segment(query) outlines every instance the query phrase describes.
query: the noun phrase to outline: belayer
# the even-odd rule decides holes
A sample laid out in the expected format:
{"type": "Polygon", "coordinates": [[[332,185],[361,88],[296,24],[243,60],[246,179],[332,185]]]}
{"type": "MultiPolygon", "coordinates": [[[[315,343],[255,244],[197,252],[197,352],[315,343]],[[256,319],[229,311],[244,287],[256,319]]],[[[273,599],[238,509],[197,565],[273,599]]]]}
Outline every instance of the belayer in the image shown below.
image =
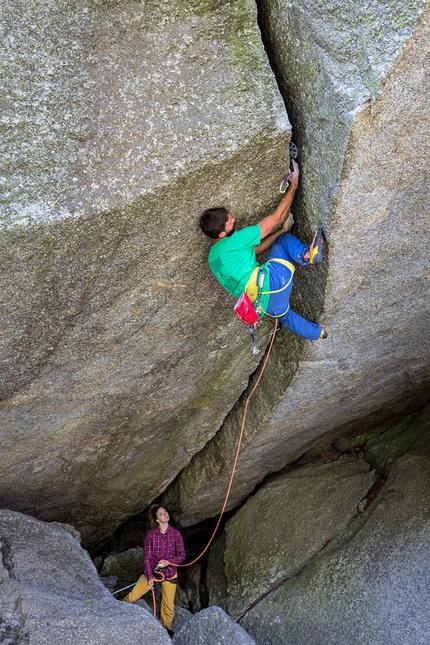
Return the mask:
{"type": "Polygon", "coordinates": [[[303,244],[289,232],[294,223],[294,217],[289,211],[298,185],[299,175],[299,165],[292,159],[292,173],[288,178],[290,182],[285,195],[273,213],[261,220],[258,224],[235,231],[235,220],[225,207],[207,209],[200,218],[200,228],[212,241],[208,260],[210,269],[223,287],[231,294],[238,298],[245,293],[256,310],[259,318],[265,314],[279,319],[282,324],[293,333],[306,339],[313,340],[327,337],[327,333],[318,324],[309,321],[290,309],[289,302],[295,268],[293,262],[303,265],[313,265],[322,262],[322,246],[324,239],[322,229],[318,229],[310,246],[303,244]],[[255,256],[271,249],[266,262],[260,266],[255,256]],[[282,222],[282,228],[275,232],[271,231],[282,222]]]}
{"type": "Polygon", "coordinates": [[[144,542],[143,566],[144,572],[130,593],[124,598],[125,602],[133,603],[154,587],[154,583],[157,579],[157,572],[163,571],[162,592],[162,599],[160,613],[160,621],[171,634],[174,615],[174,602],[177,580],[177,569],[175,565],[182,563],[186,556],[184,543],[180,532],[169,524],[170,516],[165,508],[157,505],[150,506],[149,518],[153,526],[146,535],[144,542]]]}

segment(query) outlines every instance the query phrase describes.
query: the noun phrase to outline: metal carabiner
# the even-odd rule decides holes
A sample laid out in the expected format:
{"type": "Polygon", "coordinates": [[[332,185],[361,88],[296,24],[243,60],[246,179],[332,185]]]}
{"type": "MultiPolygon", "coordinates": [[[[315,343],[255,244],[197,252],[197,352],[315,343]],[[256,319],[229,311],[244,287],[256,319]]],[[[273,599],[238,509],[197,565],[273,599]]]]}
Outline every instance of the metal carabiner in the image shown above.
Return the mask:
{"type": "Polygon", "coordinates": [[[257,345],[256,327],[256,323],[253,324],[248,326],[251,334],[253,346],[251,352],[254,356],[255,355],[259,354],[260,351],[257,345]]]}
{"type": "Polygon", "coordinates": [[[289,180],[292,176],[293,174],[291,171],[282,181],[280,185],[280,193],[285,193],[288,188],[290,184],[289,180]]]}

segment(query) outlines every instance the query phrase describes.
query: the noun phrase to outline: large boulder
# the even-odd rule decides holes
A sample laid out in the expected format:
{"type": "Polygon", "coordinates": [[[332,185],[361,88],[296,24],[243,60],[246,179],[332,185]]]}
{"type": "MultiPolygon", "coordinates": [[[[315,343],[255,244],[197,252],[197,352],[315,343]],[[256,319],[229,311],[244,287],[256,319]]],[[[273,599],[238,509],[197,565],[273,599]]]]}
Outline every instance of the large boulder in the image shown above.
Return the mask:
{"type": "MultiPolygon", "coordinates": [[[[274,645],[280,642],[298,645],[319,645],[323,643],[345,643],[349,645],[399,643],[403,645],[426,645],[430,629],[430,569],[429,565],[430,541],[430,448],[427,440],[426,450],[418,444],[393,462],[390,473],[383,489],[368,511],[308,564],[298,576],[289,580],[279,589],[270,593],[245,615],[241,623],[260,645],[274,645]]],[[[429,417],[428,410],[426,421],[422,420],[428,437],[429,417]]]]}
{"type": "Polygon", "coordinates": [[[307,562],[346,528],[357,511],[357,507],[374,482],[374,474],[365,462],[354,457],[337,453],[335,461],[315,465],[311,464],[296,469],[263,486],[233,517],[226,525],[226,542],[223,558],[217,562],[212,559],[208,572],[209,601],[212,605],[212,588],[216,598],[219,593],[217,568],[224,568],[227,584],[227,601],[228,613],[234,618],[240,617],[246,610],[270,590],[300,572],[307,562]],[[214,572],[214,585],[211,579],[214,572]]]}
{"type": "MultiPolygon", "coordinates": [[[[298,367],[299,341],[283,330],[278,337],[263,378],[249,406],[245,436],[228,508],[242,502],[267,473],[280,469],[323,440],[357,434],[380,423],[398,419],[423,405],[429,398],[429,359],[430,353],[428,279],[428,255],[424,249],[428,237],[429,205],[429,82],[425,71],[430,66],[429,5],[424,2],[394,0],[388,12],[385,3],[371,3],[364,12],[360,4],[336,0],[326,3],[282,0],[259,3],[260,26],[290,113],[294,115],[294,139],[300,147],[301,191],[296,204],[301,236],[306,239],[317,226],[323,225],[328,235],[329,260],[313,271],[298,271],[292,304],[311,316],[313,307],[322,312],[318,320],[329,333],[327,341],[307,344],[298,367]]],[[[176,509],[181,525],[196,523],[221,508],[233,464],[234,452],[243,412],[243,400],[227,417],[223,427],[167,490],[162,500],[176,509]]]]}
{"type": "Polygon", "coordinates": [[[120,553],[115,553],[111,554],[104,559],[103,565],[100,574],[102,577],[107,576],[114,576],[118,579],[118,583],[121,587],[130,585],[137,581],[143,572],[143,548],[135,547],[120,553]]]}
{"type": "MultiPolygon", "coordinates": [[[[238,3],[158,0],[117,2],[94,0],[88,2],[4,0],[0,10],[3,37],[2,70],[4,85],[2,111],[7,159],[1,215],[1,299],[3,310],[1,337],[2,461],[0,504],[47,520],[70,521],[81,531],[84,546],[93,546],[154,499],[216,431],[242,392],[259,359],[251,354],[248,332],[232,315],[233,304],[211,275],[207,266],[208,243],[197,227],[198,214],[210,205],[225,204],[246,224],[268,213],[276,203],[277,186],[288,164],[289,121],[262,44],[253,0],[238,3]]],[[[261,347],[267,343],[269,329],[261,328],[261,347]]]]}
{"type": "Polygon", "coordinates": [[[87,645],[103,645],[108,642],[127,645],[167,645],[170,641],[167,632],[155,618],[144,609],[116,601],[99,580],[95,569],[88,555],[71,535],[63,529],[13,511],[0,510],[0,584],[2,591],[0,599],[0,642],[5,644],[24,645],[87,645]]]}
{"type": "Polygon", "coordinates": [[[255,641],[246,632],[241,626],[236,623],[219,607],[210,607],[201,611],[183,625],[179,631],[174,634],[172,640],[175,645],[216,645],[220,643],[239,645],[255,645],[255,641]]]}

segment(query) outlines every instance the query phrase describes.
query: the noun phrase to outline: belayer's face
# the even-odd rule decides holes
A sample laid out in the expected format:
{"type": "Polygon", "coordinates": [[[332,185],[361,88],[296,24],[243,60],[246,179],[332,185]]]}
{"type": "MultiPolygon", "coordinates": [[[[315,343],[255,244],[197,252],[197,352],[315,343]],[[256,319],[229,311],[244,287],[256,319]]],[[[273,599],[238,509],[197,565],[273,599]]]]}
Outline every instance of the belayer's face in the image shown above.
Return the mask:
{"type": "Polygon", "coordinates": [[[169,518],[169,513],[162,507],[160,507],[157,512],[156,514],[157,516],[157,521],[162,522],[169,522],[170,516],[169,518]]]}

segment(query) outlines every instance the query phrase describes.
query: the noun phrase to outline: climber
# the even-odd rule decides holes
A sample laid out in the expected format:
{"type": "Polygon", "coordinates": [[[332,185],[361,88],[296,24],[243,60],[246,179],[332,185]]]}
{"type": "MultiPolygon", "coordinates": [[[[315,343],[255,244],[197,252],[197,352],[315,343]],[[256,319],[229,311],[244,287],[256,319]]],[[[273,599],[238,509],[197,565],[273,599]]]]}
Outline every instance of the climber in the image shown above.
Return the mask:
{"type": "Polygon", "coordinates": [[[322,262],[322,246],[324,238],[322,229],[318,229],[310,246],[303,245],[290,231],[294,223],[294,217],[289,211],[297,188],[299,177],[299,167],[296,161],[292,159],[292,171],[288,178],[290,182],[288,189],[274,212],[260,221],[258,225],[245,227],[235,233],[235,219],[224,207],[205,210],[200,219],[200,228],[212,241],[208,259],[210,268],[221,285],[231,294],[239,298],[243,292],[247,294],[257,310],[259,317],[265,314],[278,319],[288,329],[298,336],[311,340],[327,337],[327,333],[317,324],[309,321],[289,309],[289,299],[293,283],[294,266],[293,261],[303,265],[313,265],[322,262]],[[257,261],[256,256],[270,249],[267,262],[260,267],[257,261]],[[271,231],[282,222],[282,227],[276,232],[271,231]],[[258,287],[260,273],[262,287],[258,287]]]}
{"type": "Polygon", "coordinates": [[[162,571],[164,578],[161,583],[162,589],[162,600],[160,612],[161,622],[171,635],[174,613],[174,602],[177,580],[177,568],[168,563],[181,564],[186,556],[183,539],[179,531],[169,524],[170,516],[165,508],[154,504],[149,511],[149,518],[153,527],[147,533],[144,542],[143,568],[144,572],[130,593],[124,598],[125,602],[133,603],[154,587],[158,572],[162,571]]]}

